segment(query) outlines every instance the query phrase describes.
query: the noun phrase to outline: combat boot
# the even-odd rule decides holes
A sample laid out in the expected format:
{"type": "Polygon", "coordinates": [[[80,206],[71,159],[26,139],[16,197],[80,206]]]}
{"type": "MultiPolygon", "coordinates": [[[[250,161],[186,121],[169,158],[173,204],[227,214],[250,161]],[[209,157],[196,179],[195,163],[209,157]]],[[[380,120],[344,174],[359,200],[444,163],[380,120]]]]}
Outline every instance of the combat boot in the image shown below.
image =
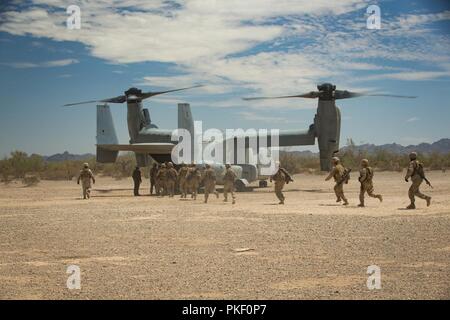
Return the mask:
{"type": "Polygon", "coordinates": [[[358,207],[364,207],[366,206],[362,203],[358,204],[358,207]]]}
{"type": "Polygon", "coordinates": [[[428,196],[426,199],[427,205],[427,207],[429,207],[431,203],[431,197],[428,196]]]}
{"type": "Polygon", "coordinates": [[[416,209],[416,207],[414,203],[412,203],[405,208],[407,209],[416,209]]]}
{"type": "Polygon", "coordinates": [[[345,199],[343,205],[346,206],[350,203],[346,200],[345,199]]]}
{"type": "Polygon", "coordinates": [[[337,198],[336,202],[341,202],[341,198],[337,198]]]}
{"type": "Polygon", "coordinates": [[[381,203],[382,201],[383,203],[383,199],[382,195],[378,195],[377,197],[381,203]]]}

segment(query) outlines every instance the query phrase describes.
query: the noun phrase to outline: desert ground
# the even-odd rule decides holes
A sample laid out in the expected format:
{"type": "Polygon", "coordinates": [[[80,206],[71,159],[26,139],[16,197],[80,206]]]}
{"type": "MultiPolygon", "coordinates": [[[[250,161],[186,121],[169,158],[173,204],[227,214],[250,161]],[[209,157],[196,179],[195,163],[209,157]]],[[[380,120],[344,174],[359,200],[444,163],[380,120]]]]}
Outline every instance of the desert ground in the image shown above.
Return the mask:
{"type": "Polygon", "coordinates": [[[73,181],[43,181],[35,187],[25,187],[19,182],[0,186],[0,299],[450,299],[450,173],[434,172],[427,173],[435,189],[423,185],[422,190],[434,197],[430,208],[423,200],[417,199],[418,210],[403,210],[408,203],[407,192],[408,186],[400,172],[381,172],[375,174],[375,190],[385,195],[383,203],[369,197],[366,208],[357,208],[359,185],[354,174],[345,189],[351,206],[345,207],[335,202],[332,182],[324,182],[324,175],[303,174],[294,176],[295,181],[285,187],[286,205],[279,205],[271,186],[237,194],[237,203],[233,205],[212,197],[205,206],[202,193],[197,200],[148,196],[148,179],[141,186],[142,197],[133,197],[131,179],[117,180],[98,176],[90,200],[82,200],[80,187],[73,181]],[[69,276],[66,272],[69,265],[79,265],[81,272],[81,289],[68,289],[66,283],[69,276]],[[367,285],[367,269],[372,264],[381,269],[381,289],[368,290],[367,285]]]}

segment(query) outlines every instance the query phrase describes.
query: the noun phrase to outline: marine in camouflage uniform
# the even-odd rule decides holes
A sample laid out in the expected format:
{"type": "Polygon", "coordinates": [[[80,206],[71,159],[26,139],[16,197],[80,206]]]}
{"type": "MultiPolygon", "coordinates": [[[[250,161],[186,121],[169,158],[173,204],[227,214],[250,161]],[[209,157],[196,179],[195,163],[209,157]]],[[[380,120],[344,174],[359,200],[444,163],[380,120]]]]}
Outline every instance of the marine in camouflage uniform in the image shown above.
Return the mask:
{"type": "Polygon", "coordinates": [[[134,184],[134,196],[140,196],[139,191],[140,185],[142,182],[142,177],[141,172],[138,166],[136,166],[134,172],[133,170],[132,176],[134,184]]]}
{"type": "Polygon", "coordinates": [[[231,193],[232,199],[232,204],[235,204],[234,185],[235,181],[237,177],[235,173],[232,169],[230,164],[226,164],[226,168],[224,174],[224,185],[223,189],[224,195],[224,202],[228,202],[228,193],[231,193]]]}
{"type": "Polygon", "coordinates": [[[203,173],[204,195],[205,199],[204,202],[207,203],[208,199],[210,193],[214,193],[218,199],[219,195],[216,189],[216,177],[214,169],[212,169],[210,165],[206,163],[205,168],[205,169],[203,173]]]}
{"type": "Polygon", "coordinates": [[[201,174],[199,170],[196,166],[195,164],[191,164],[188,171],[186,176],[187,188],[188,192],[190,192],[193,199],[196,200],[197,194],[201,179],[201,174]]]}
{"type": "Polygon", "coordinates": [[[186,177],[189,169],[185,163],[182,163],[182,164],[178,172],[179,188],[180,188],[181,198],[186,198],[188,190],[187,186],[187,182],[186,177]]]}
{"type": "Polygon", "coordinates": [[[90,198],[91,180],[95,185],[95,179],[93,174],[89,167],[88,163],[84,163],[83,168],[80,172],[77,180],[77,184],[80,184],[80,180],[81,182],[83,193],[83,199],[88,199],[90,198]]]}
{"type": "Polygon", "coordinates": [[[359,181],[361,183],[359,196],[360,202],[359,207],[363,207],[365,206],[364,201],[364,196],[366,192],[370,197],[377,198],[381,203],[383,200],[382,195],[378,194],[374,194],[373,179],[374,172],[373,169],[369,166],[369,162],[366,158],[361,160],[361,165],[359,181]]]}
{"type": "Polygon", "coordinates": [[[276,173],[270,177],[270,182],[275,181],[274,190],[276,195],[279,200],[279,204],[284,204],[285,197],[282,191],[284,187],[284,185],[290,181],[293,181],[289,173],[285,169],[280,166],[280,162],[276,162],[277,169],[276,173]]]}
{"type": "Polygon", "coordinates": [[[158,189],[156,185],[156,178],[158,170],[159,170],[158,167],[157,163],[154,163],[151,168],[150,171],[150,195],[154,194],[153,193],[153,190],[155,190],[156,195],[159,195],[158,189]]]}
{"type": "Polygon", "coordinates": [[[162,163],[157,173],[156,178],[157,194],[160,194],[158,195],[163,196],[167,194],[167,169],[165,164],[163,163],[162,163]]]}
{"type": "Polygon", "coordinates": [[[347,199],[344,194],[343,187],[344,182],[342,182],[343,177],[345,173],[345,169],[343,165],[340,163],[340,159],[337,157],[332,157],[333,167],[329,174],[326,178],[325,180],[327,181],[333,178],[336,183],[334,187],[334,191],[337,198],[336,202],[341,202],[339,201],[344,200],[343,205],[348,205],[348,203],[347,199]]]}
{"type": "Polygon", "coordinates": [[[410,177],[412,182],[410,189],[409,187],[408,195],[411,203],[407,207],[407,209],[416,209],[415,202],[415,198],[416,196],[427,201],[427,206],[430,206],[431,202],[431,197],[424,194],[420,192],[420,186],[424,179],[424,175],[423,168],[422,164],[417,160],[417,153],[413,152],[409,154],[410,162],[405,178],[405,181],[408,182],[410,177]]]}
{"type": "Polygon", "coordinates": [[[174,167],[172,162],[168,162],[167,167],[168,165],[167,172],[167,178],[166,182],[167,190],[169,197],[173,197],[175,193],[175,188],[178,176],[178,174],[175,168],[174,167]]]}

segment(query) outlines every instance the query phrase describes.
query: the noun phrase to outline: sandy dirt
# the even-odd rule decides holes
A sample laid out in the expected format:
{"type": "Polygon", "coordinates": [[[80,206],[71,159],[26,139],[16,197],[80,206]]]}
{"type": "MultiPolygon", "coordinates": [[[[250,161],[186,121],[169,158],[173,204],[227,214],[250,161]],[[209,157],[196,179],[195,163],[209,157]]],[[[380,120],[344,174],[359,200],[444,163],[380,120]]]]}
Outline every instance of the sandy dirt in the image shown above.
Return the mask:
{"type": "MultiPolygon", "coordinates": [[[[110,178],[98,177],[91,200],[80,200],[81,191],[75,182],[42,181],[37,187],[25,187],[19,183],[0,186],[0,299],[245,299],[450,299],[450,173],[432,172],[428,175],[435,189],[423,185],[422,190],[434,197],[430,208],[421,199],[417,201],[418,209],[414,211],[402,209],[408,204],[407,191],[409,185],[403,181],[403,174],[397,173],[375,173],[375,189],[384,195],[384,202],[369,198],[366,208],[358,208],[358,185],[355,175],[345,189],[351,205],[346,207],[336,203],[331,182],[324,182],[324,175],[297,175],[294,182],[285,187],[286,205],[279,206],[271,186],[237,194],[237,204],[224,203],[213,196],[207,205],[203,204],[203,194],[196,201],[143,196],[133,198],[131,180],[116,181],[110,178]],[[78,265],[81,270],[81,290],[69,290],[66,285],[68,265],[78,265]],[[381,268],[381,289],[369,290],[366,284],[370,264],[381,268]]],[[[140,190],[148,194],[148,179],[140,190]]]]}

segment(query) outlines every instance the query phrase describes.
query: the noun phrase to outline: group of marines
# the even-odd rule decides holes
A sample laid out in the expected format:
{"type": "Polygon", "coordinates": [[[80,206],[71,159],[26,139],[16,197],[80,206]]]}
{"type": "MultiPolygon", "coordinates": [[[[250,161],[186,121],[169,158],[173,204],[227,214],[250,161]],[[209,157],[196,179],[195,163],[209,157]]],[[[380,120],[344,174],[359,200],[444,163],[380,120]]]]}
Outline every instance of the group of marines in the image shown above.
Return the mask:
{"type": "MultiPolygon", "coordinates": [[[[410,203],[405,209],[415,209],[415,197],[425,200],[429,207],[431,203],[431,197],[424,194],[420,191],[420,186],[424,180],[430,187],[431,185],[425,175],[422,163],[418,161],[416,152],[411,152],[409,155],[410,162],[406,173],[405,180],[408,183],[410,178],[412,183],[408,191],[410,203]]],[[[350,176],[351,169],[345,168],[338,157],[332,157],[333,168],[325,179],[327,181],[334,177],[335,184],[334,189],[336,197],[336,202],[343,202],[343,205],[348,205],[349,203],[344,193],[344,184],[348,183],[350,176]]],[[[365,196],[366,192],[371,198],[377,198],[380,202],[384,201],[382,195],[374,193],[374,189],[373,182],[374,172],[373,168],[369,166],[369,161],[366,159],[362,159],[360,165],[360,174],[358,179],[360,183],[359,203],[357,207],[365,207],[365,196]]],[[[284,185],[293,180],[287,171],[280,166],[278,161],[276,173],[270,177],[270,182],[275,181],[274,187],[276,196],[280,200],[279,204],[284,204],[285,198],[282,192],[284,185]]]]}
{"type": "MultiPolygon", "coordinates": [[[[189,193],[194,201],[202,184],[204,188],[204,202],[207,203],[210,194],[215,194],[218,199],[219,195],[216,189],[216,174],[213,168],[207,163],[203,171],[193,163],[189,165],[183,163],[177,171],[171,161],[160,165],[154,163],[150,171],[150,194],[155,194],[162,197],[166,196],[173,197],[178,186],[182,198],[186,199],[189,193]]],[[[413,152],[409,154],[410,161],[405,178],[405,182],[412,182],[408,192],[410,203],[406,209],[415,209],[415,197],[425,200],[428,207],[431,203],[431,197],[422,193],[419,188],[423,181],[431,186],[425,175],[423,166],[417,159],[417,154],[413,152]]],[[[348,201],[344,194],[344,184],[348,183],[351,170],[344,167],[338,157],[332,157],[333,168],[325,179],[327,181],[334,177],[335,184],[334,189],[337,203],[343,201],[343,205],[349,205],[348,201]]],[[[374,193],[373,179],[375,171],[370,167],[367,159],[361,159],[360,175],[358,179],[360,183],[359,207],[365,207],[365,194],[378,199],[381,203],[383,199],[381,194],[374,193]]],[[[282,191],[286,184],[293,180],[289,173],[277,162],[276,172],[270,177],[270,182],[274,181],[274,190],[280,204],[284,204],[285,198],[282,191]]],[[[223,185],[224,201],[228,202],[228,194],[231,193],[232,203],[235,204],[234,188],[237,177],[230,164],[226,164],[223,176],[223,185]]],[[[77,182],[82,182],[84,200],[90,197],[91,180],[95,184],[95,178],[86,162],[80,172],[77,182]]],[[[132,175],[135,185],[134,192],[135,196],[139,196],[139,186],[142,181],[140,170],[137,166],[132,175]]]]}
{"type": "MultiPolygon", "coordinates": [[[[192,199],[196,200],[199,188],[202,184],[204,188],[204,202],[207,203],[210,194],[215,194],[218,199],[219,195],[216,189],[216,174],[213,168],[207,163],[204,170],[200,170],[200,168],[193,163],[189,165],[183,163],[177,171],[171,161],[160,165],[155,162],[150,170],[150,195],[165,196],[174,197],[177,187],[182,198],[186,199],[189,193],[192,199]]],[[[235,204],[234,184],[237,178],[236,174],[231,167],[231,165],[226,164],[224,174],[224,186],[223,190],[224,196],[224,202],[228,202],[228,194],[231,193],[232,200],[232,204],[235,204]]]]}
{"type": "MultiPolygon", "coordinates": [[[[425,175],[422,163],[417,160],[417,153],[412,151],[409,155],[410,162],[406,173],[405,180],[408,183],[410,178],[412,183],[408,191],[408,196],[411,202],[405,209],[415,209],[415,196],[426,201],[427,206],[430,206],[431,202],[431,197],[424,194],[420,191],[420,186],[424,180],[430,187],[431,185],[425,176],[425,175]]],[[[365,206],[365,196],[366,192],[371,198],[377,198],[380,202],[384,201],[382,195],[374,193],[373,179],[374,175],[374,170],[369,166],[369,162],[366,158],[361,160],[360,174],[358,179],[360,183],[360,191],[359,198],[360,202],[358,206],[361,207],[365,206]]],[[[348,183],[350,170],[343,167],[339,158],[332,157],[333,167],[330,173],[326,178],[327,181],[334,177],[335,182],[334,191],[337,198],[335,202],[339,202],[343,201],[343,205],[349,205],[348,201],[344,194],[343,185],[348,183]]]]}

